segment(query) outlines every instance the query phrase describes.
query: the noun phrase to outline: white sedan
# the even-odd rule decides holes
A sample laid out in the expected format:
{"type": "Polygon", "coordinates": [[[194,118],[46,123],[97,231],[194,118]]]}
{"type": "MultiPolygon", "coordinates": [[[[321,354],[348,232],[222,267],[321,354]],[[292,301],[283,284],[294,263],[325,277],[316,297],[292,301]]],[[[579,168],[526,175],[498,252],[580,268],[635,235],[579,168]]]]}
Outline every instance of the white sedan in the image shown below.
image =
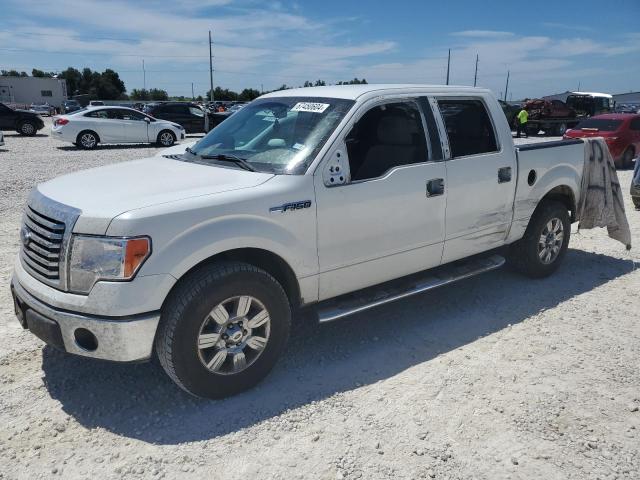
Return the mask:
{"type": "Polygon", "coordinates": [[[161,146],[167,147],[171,146],[178,140],[185,139],[185,129],[177,123],[157,119],[136,110],[130,108],[114,106],[101,106],[99,107],[90,107],[67,114],[55,117],[51,131],[53,138],[70,142],[83,149],[93,149],[100,143],[156,143],[161,146]]]}

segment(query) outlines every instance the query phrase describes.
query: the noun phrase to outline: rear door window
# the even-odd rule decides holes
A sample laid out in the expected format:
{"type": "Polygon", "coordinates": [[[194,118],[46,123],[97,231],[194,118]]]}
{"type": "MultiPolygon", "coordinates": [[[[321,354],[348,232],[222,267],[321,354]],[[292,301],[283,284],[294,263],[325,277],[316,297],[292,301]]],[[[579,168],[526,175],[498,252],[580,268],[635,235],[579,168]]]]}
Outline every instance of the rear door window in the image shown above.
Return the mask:
{"type": "Polygon", "coordinates": [[[105,119],[111,118],[110,117],[107,110],[94,110],[85,114],[84,116],[87,117],[105,119]]]}
{"type": "Polygon", "coordinates": [[[478,99],[439,99],[438,104],[445,126],[451,152],[453,158],[497,152],[498,146],[494,129],[487,110],[483,102],[478,99]]]}

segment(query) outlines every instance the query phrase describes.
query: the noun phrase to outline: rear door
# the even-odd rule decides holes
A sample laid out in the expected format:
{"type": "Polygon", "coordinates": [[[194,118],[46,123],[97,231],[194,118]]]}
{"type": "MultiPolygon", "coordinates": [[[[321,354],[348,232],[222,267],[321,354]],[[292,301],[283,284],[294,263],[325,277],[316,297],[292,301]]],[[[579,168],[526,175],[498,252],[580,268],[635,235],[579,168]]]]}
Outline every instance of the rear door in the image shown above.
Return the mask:
{"type": "Polygon", "coordinates": [[[446,164],[447,186],[446,227],[443,263],[449,262],[500,246],[504,243],[512,218],[516,173],[515,153],[511,144],[502,146],[492,119],[501,114],[497,106],[490,112],[482,97],[438,97],[432,104],[438,109],[444,127],[448,153],[446,164]]]}

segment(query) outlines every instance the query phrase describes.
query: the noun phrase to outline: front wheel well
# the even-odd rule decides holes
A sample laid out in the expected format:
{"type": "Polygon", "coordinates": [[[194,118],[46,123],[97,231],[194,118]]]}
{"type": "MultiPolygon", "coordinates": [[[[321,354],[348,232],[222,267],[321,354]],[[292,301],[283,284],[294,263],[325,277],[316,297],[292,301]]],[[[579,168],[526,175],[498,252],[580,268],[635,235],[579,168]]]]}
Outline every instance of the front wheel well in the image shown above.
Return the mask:
{"type": "Polygon", "coordinates": [[[296,276],[293,270],[283,258],[276,254],[267,250],[256,248],[239,248],[219,253],[201,262],[193,267],[180,278],[176,285],[189,274],[198,269],[205,268],[210,265],[219,262],[240,262],[249,264],[259,268],[265,271],[274,277],[280,284],[285,291],[293,308],[298,308],[301,304],[300,287],[296,276]]]}
{"type": "Polygon", "coordinates": [[[538,207],[546,200],[550,200],[559,202],[566,206],[567,210],[569,211],[571,222],[576,222],[576,211],[577,207],[574,193],[570,187],[565,185],[561,185],[553,188],[542,197],[538,203],[538,207]]]}

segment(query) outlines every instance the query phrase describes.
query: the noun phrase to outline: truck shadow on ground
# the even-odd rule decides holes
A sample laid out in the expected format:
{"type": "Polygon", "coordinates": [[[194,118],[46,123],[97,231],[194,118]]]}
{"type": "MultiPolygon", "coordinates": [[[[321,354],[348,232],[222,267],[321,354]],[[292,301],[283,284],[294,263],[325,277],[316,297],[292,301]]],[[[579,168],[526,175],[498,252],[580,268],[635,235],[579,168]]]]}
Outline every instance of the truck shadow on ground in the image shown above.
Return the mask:
{"type": "MultiPolygon", "coordinates": [[[[123,365],[68,356],[46,347],[43,352],[44,383],[51,396],[60,402],[64,411],[88,428],[100,427],[120,435],[159,444],[170,444],[211,439],[262,422],[291,409],[391,377],[415,365],[427,362],[441,354],[471,343],[481,337],[490,335],[632,271],[640,264],[609,256],[570,249],[561,269],[548,279],[534,281],[502,269],[397,302],[333,323],[320,326],[307,322],[293,329],[288,350],[268,378],[254,389],[229,399],[214,401],[196,399],[183,392],[154,364],[123,365]]],[[[585,317],[584,322],[599,320],[585,317]]]]}

